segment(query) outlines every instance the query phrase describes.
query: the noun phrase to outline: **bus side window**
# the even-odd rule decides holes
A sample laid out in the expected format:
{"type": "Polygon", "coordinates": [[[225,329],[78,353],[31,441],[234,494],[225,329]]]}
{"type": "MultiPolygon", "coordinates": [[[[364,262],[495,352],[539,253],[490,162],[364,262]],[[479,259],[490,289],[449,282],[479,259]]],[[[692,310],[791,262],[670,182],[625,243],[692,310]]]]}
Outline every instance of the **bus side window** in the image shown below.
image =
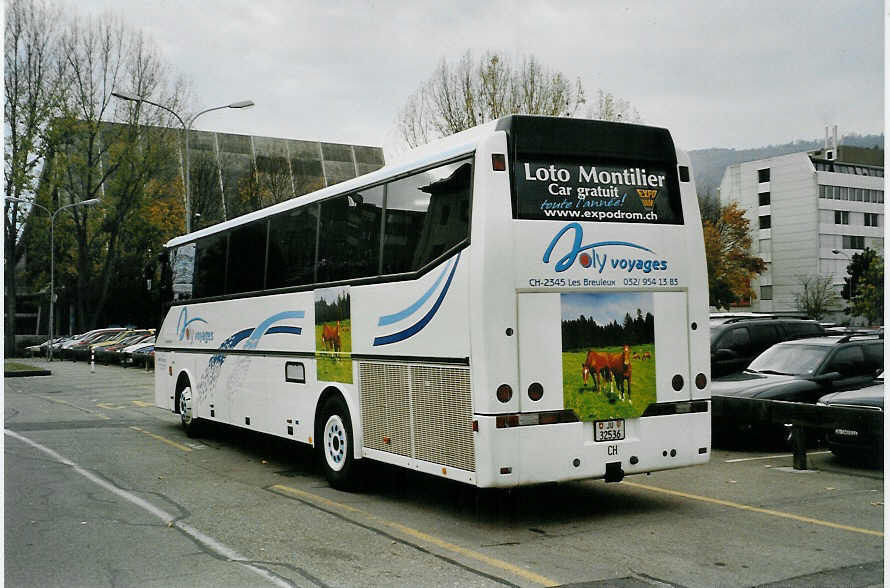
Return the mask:
{"type": "Polygon", "coordinates": [[[192,298],[193,294],[193,287],[196,243],[189,243],[176,248],[171,251],[171,257],[170,261],[172,300],[183,300],[192,298]]]}
{"type": "Polygon", "coordinates": [[[472,165],[468,162],[458,162],[416,174],[388,185],[383,252],[383,274],[392,274],[416,271],[468,237],[469,233],[469,205],[472,181],[472,165]],[[452,211],[462,211],[458,215],[452,211]]]}
{"type": "Polygon", "coordinates": [[[256,291],[263,289],[263,283],[266,249],[266,221],[259,221],[237,228],[231,231],[228,257],[226,294],[256,291]]]}
{"type": "Polygon", "coordinates": [[[195,298],[218,296],[224,294],[226,265],[227,239],[226,233],[220,233],[200,239],[197,243],[195,284],[195,298]]]}
{"type": "Polygon", "coordinates": [[[328,282],[367,277],[377,275],[380,243],[380,218],[382,213],[383,195],[383,186],[377,186],[358,193],[352,193],[327,200],[321,203],[321,217],[319,229],[318,262],[317,282],[328,282]]]}
{"type": "Polygon", "coordinates": [[[303,208],[299,208],[274,216],[270,220],[268,262],[266,281],[266,289],[298,286],[312,283],[315,279],[314,273],[318,211],[318,205],[311,205],[303,208]]]}

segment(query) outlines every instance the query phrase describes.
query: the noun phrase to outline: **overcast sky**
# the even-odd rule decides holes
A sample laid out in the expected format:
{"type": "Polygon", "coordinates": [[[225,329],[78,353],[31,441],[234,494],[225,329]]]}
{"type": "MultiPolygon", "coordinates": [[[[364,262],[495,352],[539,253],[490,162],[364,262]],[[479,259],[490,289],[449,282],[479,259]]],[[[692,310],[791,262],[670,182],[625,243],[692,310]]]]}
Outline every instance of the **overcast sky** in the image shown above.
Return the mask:
{"type": "Polygon", "coordinates": [[[580,78],[590,98],[600,89],[632,102],[646,123],[669,127],[681,148],[754,147],[823,137],[825,125],[838,125],[840,133],[882,133],[884,126],[884,6],[882,0],[734,0],[644,1],[590,0],[566,1],[452,0],[447,2],[362,0],[240,0],[69,0],[69,10],[84,14],[112,11],[153,39],[168,62],[191,82],[197,109],[249,98],[257,105],[247,110],[225,110],[201,116],[195,128],[227,132],[382,146],[389,150],[397,144],[395,127],[398,110],[443,58],[453,63],[469,48],[476,56],[488,50],[501,52],[518,61],[529,54],[571,79],[580,78]]]}

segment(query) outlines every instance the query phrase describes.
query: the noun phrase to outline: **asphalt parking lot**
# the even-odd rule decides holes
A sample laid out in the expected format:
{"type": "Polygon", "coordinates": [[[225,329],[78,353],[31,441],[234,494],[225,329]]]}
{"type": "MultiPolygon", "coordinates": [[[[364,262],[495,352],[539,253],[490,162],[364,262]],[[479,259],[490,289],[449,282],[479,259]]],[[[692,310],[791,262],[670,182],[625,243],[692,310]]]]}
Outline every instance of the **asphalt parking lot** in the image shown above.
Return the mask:
{"type": "Polygon", "coordinates": [[[367,469],[368,481],[360,493],[345,493],[330,489],[308,450],[277,439],[225,427],[214,427],[201,439],[189,439],[179,430],[178,417],[153,406],[153,373],[142,370],[80,363],[28,361],[53,372],[51,376],[5,379],[5,578],[7,586],[236,586],[264,584],[286,586],[530,586],[553,585],[598,586],[878,586],[883,585],[883,470],[852,466],[817,448],[810,451],[808,471],[793,470],[791,452],[715,449],[708,465],[627,478],[619,484],[589,481],[489,492],[377,464],[367,469]]]}

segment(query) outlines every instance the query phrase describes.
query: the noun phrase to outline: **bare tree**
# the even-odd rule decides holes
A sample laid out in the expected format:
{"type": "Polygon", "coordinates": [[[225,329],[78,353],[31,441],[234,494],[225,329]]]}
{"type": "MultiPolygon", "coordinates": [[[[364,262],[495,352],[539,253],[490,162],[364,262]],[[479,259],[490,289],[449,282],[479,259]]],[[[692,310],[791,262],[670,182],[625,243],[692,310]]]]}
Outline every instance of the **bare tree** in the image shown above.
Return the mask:
{"type": "Polygon", "coordinates": [[[794,295],[798,311],[805,313],[808,318],[817,319],[822,319],[827,311],[836,305],[838,296],[834,289],[831,276],[815,275],[802,275],[797,277],[801,290],[794,295]]]}
{"type": "Polygon", "coordinates": [[[39,0],[7,0],[6,7],[4,58],[4,95],[5,143],[4,158],[5,202],[4,244],[5,258],[5,347],[7,355],[15,351],[16,307],[17,288],[15,268],[24,250],[20,244],[25,217],[33,210],[29,205],[7,199],[34,200],[35,184],[47,147],[46,129],[50,119],[55,115],[64,89],[58,50],[60,11],[39,0]]]}
{"type": "MultiPolygon", "coordinates": [[[[526,58],[515,67],[505,55],[489,51],[476,62],[468,51],[454,65],[442,60],[433,73],[407,100],[400,112],[397,121],[399,135],[408,146],[415,147],[436,138],[443,137],[510,114],[534,114],[554,116],[576,116],[586,101],[586,95],[580,79],[571,82],[566,76],[543,65],[533,56],[526,58]]],[[[630,104],[600,91],[601,106],[588,112],[588,116],[617,120],[619,115],[629,118],[630,104]]],[[[638,120],[639,116],[634,109],[631,114],[638,120]]]]}
{"type": "Polygon", "coordinates": [[[588,112],[588,117],[599,120],[630,122],[640,122],[641,118],[639,113],[636,108],[631,105],[629,101],[617,97],[610,93],[599,90],[598,91],[596,104],[592,105],[588,112]]]}

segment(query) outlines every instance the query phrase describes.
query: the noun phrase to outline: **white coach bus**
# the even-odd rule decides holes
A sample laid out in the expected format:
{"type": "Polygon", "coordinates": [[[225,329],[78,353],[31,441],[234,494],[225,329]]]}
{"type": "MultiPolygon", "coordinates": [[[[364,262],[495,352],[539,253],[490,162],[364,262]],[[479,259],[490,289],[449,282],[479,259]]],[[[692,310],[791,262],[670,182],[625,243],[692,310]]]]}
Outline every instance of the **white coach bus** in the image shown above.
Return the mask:
{"type": "Polygon", "coordinates": [[[378,460],[485,488],[589,478],[619,481],[626,475],[705,463],[710,453],[708,294],[702,228],[688,156],[675,148],[669,131],[660,128],[569,118],[510,116],[449,137],[411,153],[400,163],[172,240],[166,246],[165,290],[171,304],[156,341],[155,403],[178,414],[190,436],[206,421],[217,421],[315,446],[328,481],[335,487],[348,488],[356,481],[358,461],[378,460]]]}

